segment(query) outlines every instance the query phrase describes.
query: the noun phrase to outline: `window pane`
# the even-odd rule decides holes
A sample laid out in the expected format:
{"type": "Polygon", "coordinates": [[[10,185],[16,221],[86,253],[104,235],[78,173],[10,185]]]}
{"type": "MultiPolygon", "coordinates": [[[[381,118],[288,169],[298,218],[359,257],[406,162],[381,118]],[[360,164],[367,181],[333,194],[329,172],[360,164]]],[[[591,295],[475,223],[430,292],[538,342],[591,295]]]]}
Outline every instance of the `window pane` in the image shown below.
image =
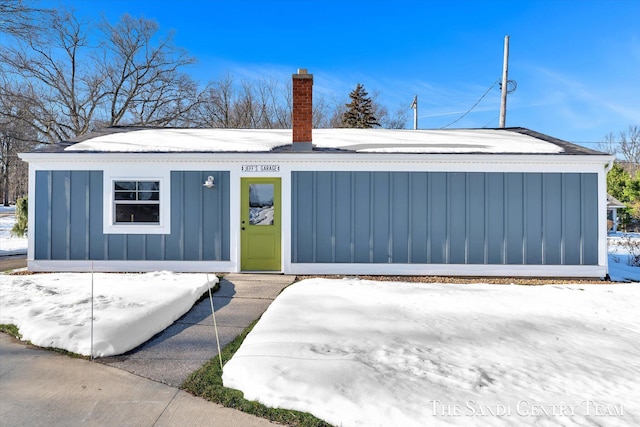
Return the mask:
{"type": "Polygon", "coordinates": [[[136,182],[134,181],[115,181],[115,189],[116,191],[121,190],[136,190],[136,182]]]}
{"type": "Polygon", "coordinates": [[[274,184],[249,184],[249,219],[251,225],[273,225],[274,221],[274,184]]]}
{"type": "Polygon", "coordinates": [[[142,191],[138,193],[138,200],[151,200],[155,201],[159,200],[159,192],[149,192],[151,191],[145,192],[142,191]]]}
{"type": "Polygon", "coordinates": [[[116,204],[116,223],[159,223],[159,204],[116,204]]]}
{"type": "Polygon", "coordinates": [[[115,192],[115,200],[136,200],[136,193],[134,192],[125,192],[121,191],[119,192],[115,192]]]}
{"type": "Polygon", "coordinates": [[[138,189],[142,191],[142,190],[151,191],[159,191],[159,181],[142,181],[138,182],[138,189]]]}

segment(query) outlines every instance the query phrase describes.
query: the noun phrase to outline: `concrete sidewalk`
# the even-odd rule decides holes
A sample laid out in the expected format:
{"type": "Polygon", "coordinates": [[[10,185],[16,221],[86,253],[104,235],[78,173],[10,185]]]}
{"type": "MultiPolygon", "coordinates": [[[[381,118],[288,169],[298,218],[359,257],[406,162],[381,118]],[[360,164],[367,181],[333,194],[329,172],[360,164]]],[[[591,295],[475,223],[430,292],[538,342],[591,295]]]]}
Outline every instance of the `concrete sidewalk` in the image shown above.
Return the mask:
{"type": "MultiPolygon", "coordinates": [[[[98,359],[98,361],[174,387],[179,387],[189,375],[217,354],[216,340],[210,301],[206,298],[195,306],[186,314],[165,330],[141,346],[123,355],[98,359]]],[[[228,274],[220,281],[220,288],[213,297],[221,349],[230,342],[255,320],[259,318],[283,288],[292,283],[294,276],[259,274],[228,274]]]]}
{"type": "MultiPolygon", "coordinates": [[[[210,304],[207,298],[174,324],[145,344],[121,357],[98,359],[99,363],[69,357],[31,347],[16,341],[4,334],[0,334],[0,424],[8,426],[49,426],[53,425],[114,426],[260,426],[275,425],[268,421],[194,397],[176,388],[188,375],[217,354],[210,304]]],[[[283,288],[293,281],[293,276],[229,274],[221,283],[221,289],[213,296],[222,348],[253,321],[259,317],[283,288]]]]}

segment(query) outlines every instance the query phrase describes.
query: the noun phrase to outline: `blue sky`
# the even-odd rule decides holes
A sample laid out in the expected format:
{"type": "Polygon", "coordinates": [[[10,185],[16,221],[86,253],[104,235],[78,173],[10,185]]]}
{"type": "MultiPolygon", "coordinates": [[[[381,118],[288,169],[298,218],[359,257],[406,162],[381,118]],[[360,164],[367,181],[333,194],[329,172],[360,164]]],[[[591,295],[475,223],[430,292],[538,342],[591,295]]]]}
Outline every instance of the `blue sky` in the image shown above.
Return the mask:
{"type": "MultiPolygon", "coordinates": [[[[156,19],[162,31],[175,30],[175,43],[199,60],[189,72],[201,82],[219,78],[228,73],[237,79],[268,78],[286,82],[298,68],[307,68],[314,76],[314,92],[331,102],[342,99],[360,82],[370,93],[378,91],[378,101],[393,111],[400,107],[409,108],[414,95],[419,95],[420,128],[437,128],[448,125],[473,106],[501,75],[504,37],[510,35],[509,78],[517,81],[517,90],[508,97],[507,126],[522,126],[563,139],[580,143],[598,142],[608,133],[626,130],[629,125],[640,125],[640,0],[409,1],[305,0],[214,0],[210,1],[168,0],[41,0],[40,4],[50,6],[63,5],[73,9],[83,19],[100,21],[102,15],[114,22],[124,13],[156,19]]],[[[471,112],[452,127],[498,127],[500,95],[497,84],[471,112]]]]}

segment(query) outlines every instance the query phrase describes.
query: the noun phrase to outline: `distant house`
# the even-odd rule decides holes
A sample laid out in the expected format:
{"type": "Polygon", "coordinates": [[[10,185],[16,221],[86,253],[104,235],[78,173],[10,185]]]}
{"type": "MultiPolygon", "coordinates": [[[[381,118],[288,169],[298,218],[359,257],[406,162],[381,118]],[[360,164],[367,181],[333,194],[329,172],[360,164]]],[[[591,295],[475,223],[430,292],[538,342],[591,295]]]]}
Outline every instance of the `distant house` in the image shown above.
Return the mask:
{"type": "Polygon", "coordinates": [[[352,129],[313,129],[311,125],[313,76],[303,71],[293,75],[293,130],[111,128],[43,150],[20,155],[30,166],[29,269],[36,271],[142,271],[164,269],[179,271],[271,271],[292,274],[345,274],[539,276],[602,277],[607,274],[606,174],[613,157],[523,128],[420,130],[352,129]]]}
{"type": "Polygon", "coordinates": [[[619,219],[617,214],[617,210],[626,208],[626,205],[619,201],[615,198],[609,194],[607,194],[607,214],[608,228],[609,232],[614,233],[618,231],[619,219]]]}

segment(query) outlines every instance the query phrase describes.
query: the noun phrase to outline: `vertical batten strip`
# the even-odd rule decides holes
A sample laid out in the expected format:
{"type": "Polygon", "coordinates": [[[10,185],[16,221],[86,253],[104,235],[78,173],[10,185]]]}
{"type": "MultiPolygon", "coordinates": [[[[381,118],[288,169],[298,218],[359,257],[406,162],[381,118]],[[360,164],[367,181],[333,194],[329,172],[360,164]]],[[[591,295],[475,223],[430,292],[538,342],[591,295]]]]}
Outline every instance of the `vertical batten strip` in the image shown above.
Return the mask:
{"type": "Polygon", "coordinates": [[[312,217],[312,258],[313,262],[318,262],[317,257],[317,210],[319,207],[317,201],[318,194],[317,187],[317,176],[318,172],[312,172],[312,207],[311,211],[312,217]]]}
{"type": "Polygon", "coordinates": [[[47,221],[47,239],[48,243],[47,248],[47,259],[52,259],[53,247],[52,231],[53,215],[53,208],[52,204],[53,198],[53,172],[49,170],[48,174],[47,189],[48,206],[47,221]]]}
{"type": "Polygon", "coordinates": [[[66,225],[65,236],[66,240],[65,255],[65,259],[71,259],[71,208],[72,188],[71,183],[72,177],[72,173],[73,172],[69,171],[64,172],[65,176],[65,188],[64,188],[66,216],[66,225]]]}
{"type": "Polygon", "coordinates": [[[350,186],[350,191],[349,195],[350,203],[350,260],[352,263],[355,262],[355,193],[355,172],[349,172],[350,186]]]}
{"type": "Polygon", "coordinates": [[[427,193],[426,197],[427,201],[427,210],[428,214],[427,225],[427,254],[426,252],[427,258],[426,263],[431,263],[432,255],[432,242],[431,238],[432,232],[433,212],[432,201],[432,172],[427,172],[427,181],[425,189],[426,189],[427,193]]]}
{"type": "Polygon", "coordinates": [[[391,172],[387,172],[387,183],[388,181],[387,202],[388,200],[387,209],[387,263],[394,263],[393,252],[393,236],[394,230],[392,225],[394,217],[393,214],[393,201],[394,203],[393,194],[394,176],[391,172]]]}
{"type": "Polygon", "coordinates": [[[331,211],[331,259],[334,264],[336,261],[336,203],[337,199],[336,188],[336,171],[330,173],[331,183],[331,198],[332,202],[331,211]]]}
{"type": "Polygon", "coordinates": [[[409,172],[407,179],[407,221],[408,225],[407,232],[408,230],[407,243],[407,263],[412,263],[413,257],[413,237],[414,233],[413,226],[414,226],[413,221],[413,188],[414,180],[416,176],[417,172],[409,172]]]}
{"type": "Polygon", "coordinates": [[[563,173],[560,177],[560,244],[560,264],[565,265],[565,255],[567,235],[567,226],[566,222],[567,220],[565,217],[567,209],[566,203],[567,195],[567,183],[565,177],[567,176],[563,173]]]}

